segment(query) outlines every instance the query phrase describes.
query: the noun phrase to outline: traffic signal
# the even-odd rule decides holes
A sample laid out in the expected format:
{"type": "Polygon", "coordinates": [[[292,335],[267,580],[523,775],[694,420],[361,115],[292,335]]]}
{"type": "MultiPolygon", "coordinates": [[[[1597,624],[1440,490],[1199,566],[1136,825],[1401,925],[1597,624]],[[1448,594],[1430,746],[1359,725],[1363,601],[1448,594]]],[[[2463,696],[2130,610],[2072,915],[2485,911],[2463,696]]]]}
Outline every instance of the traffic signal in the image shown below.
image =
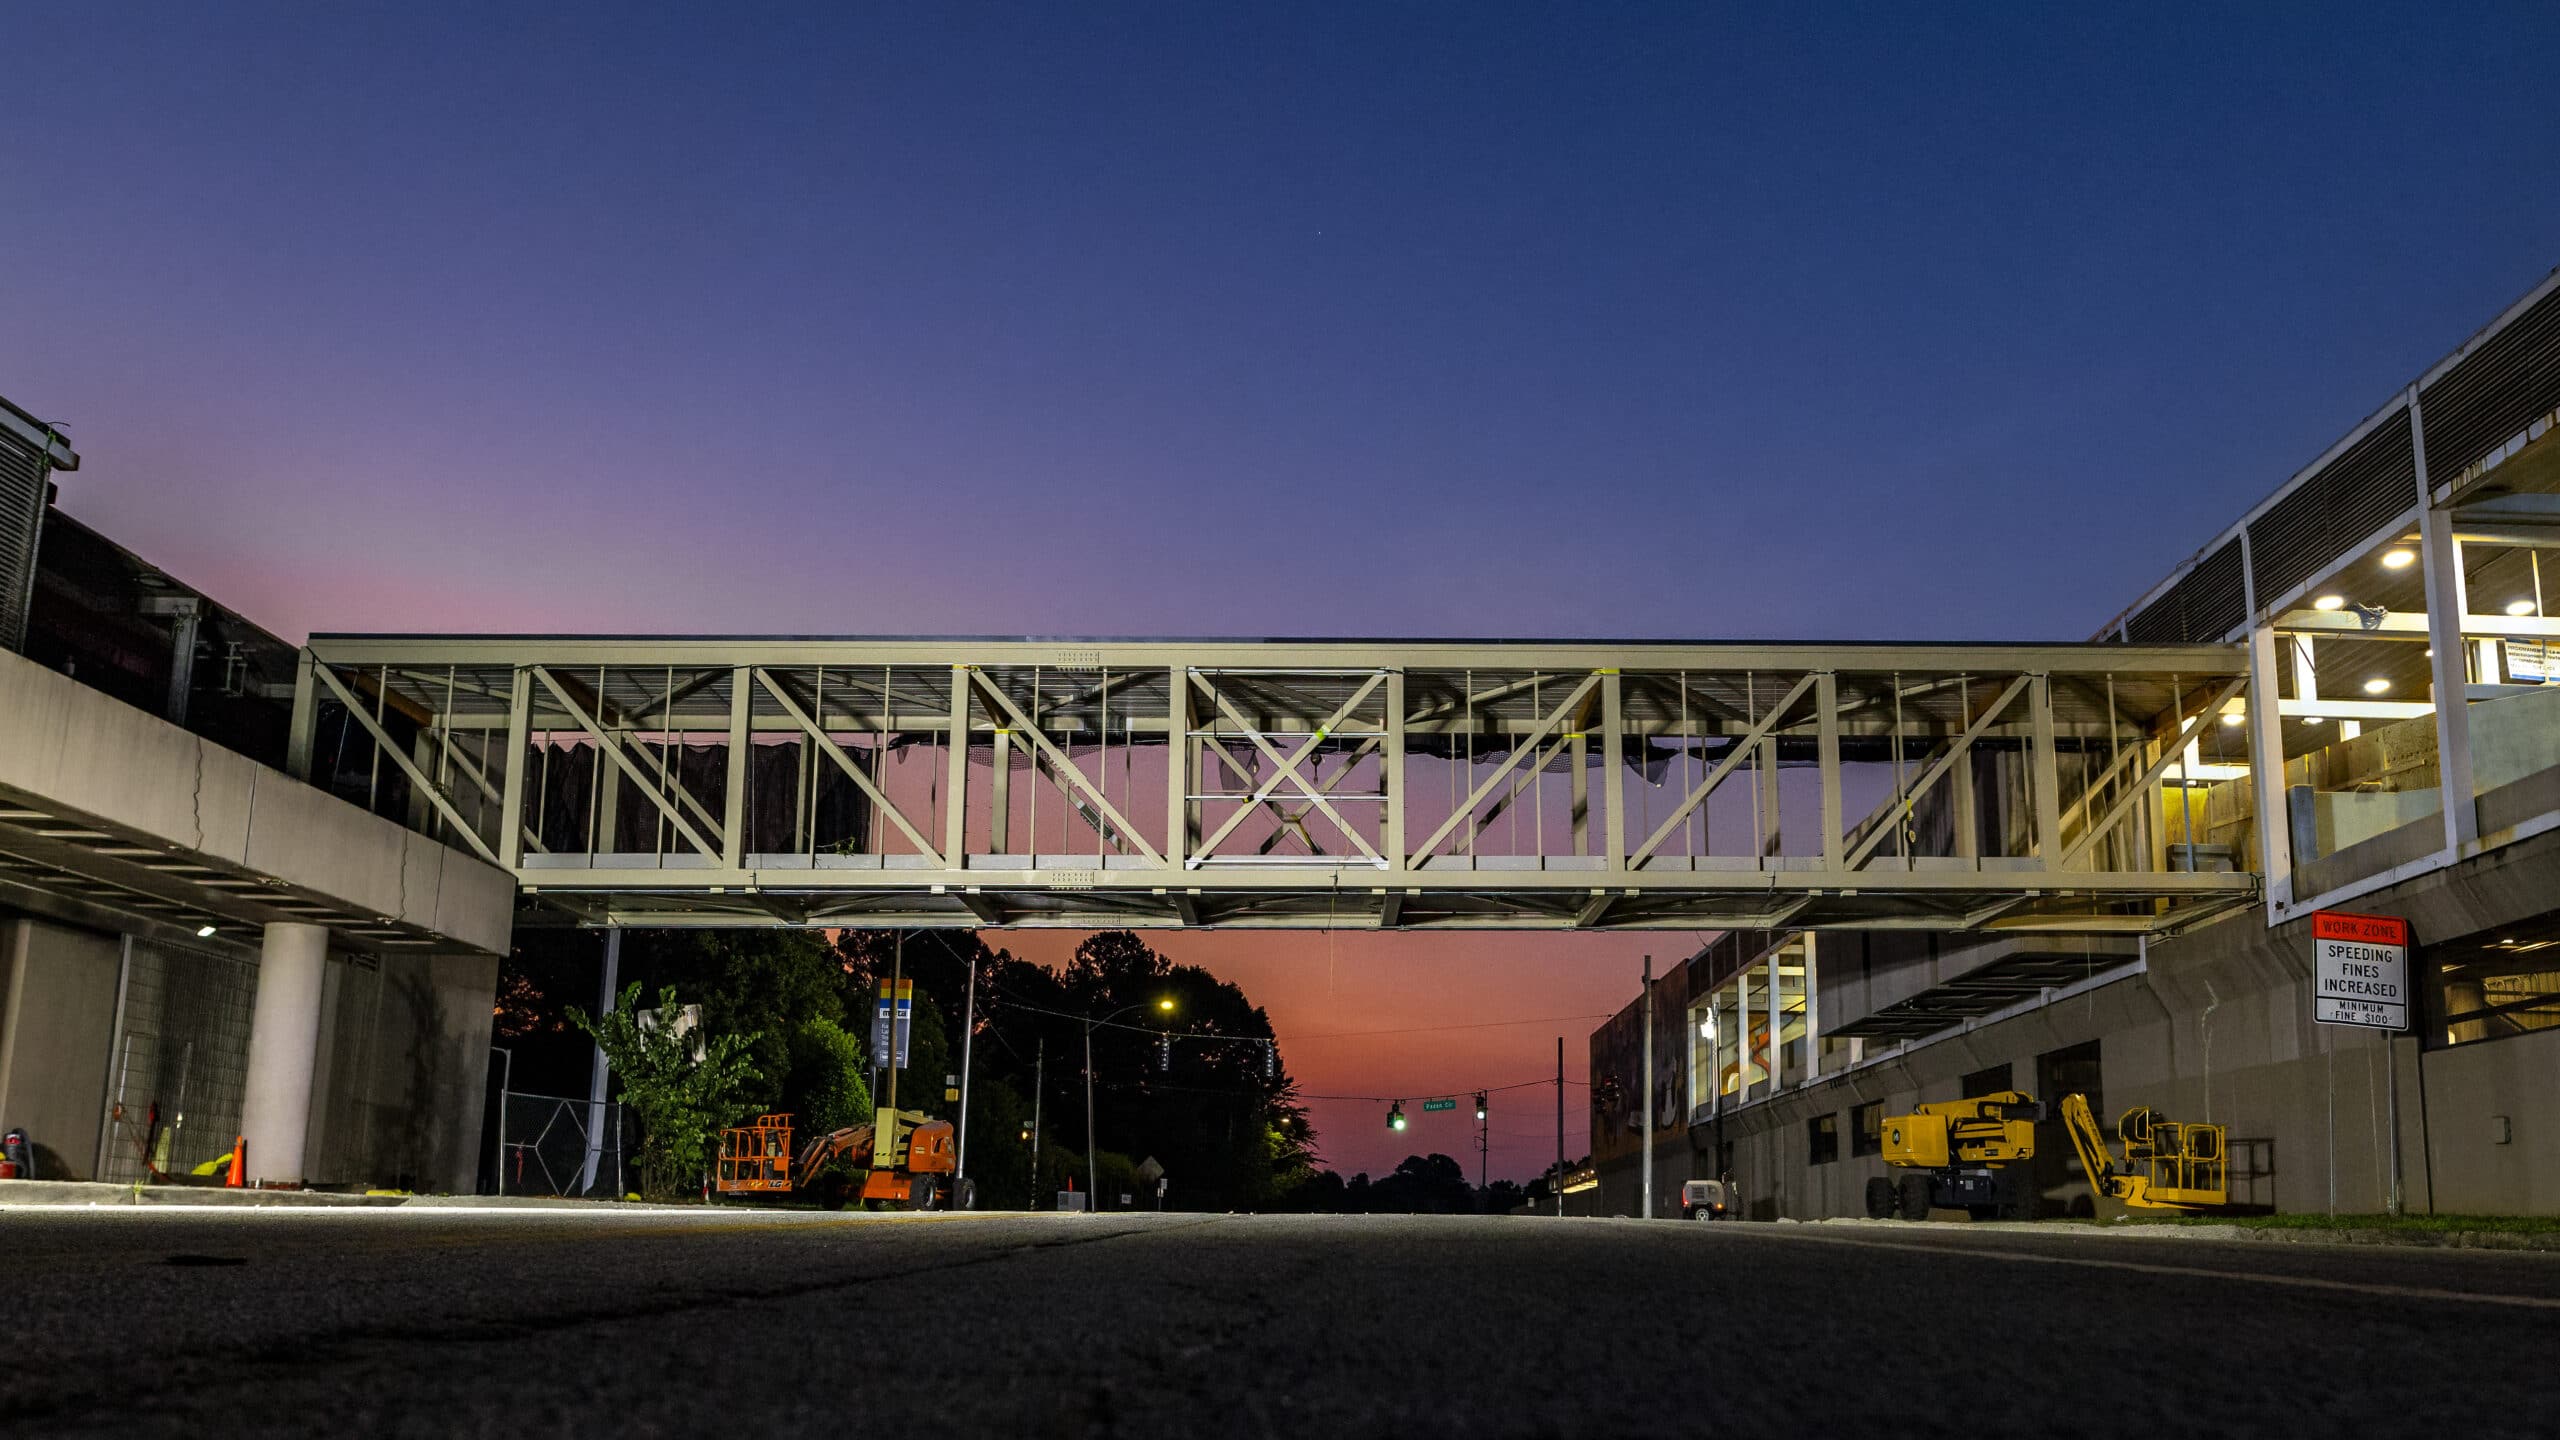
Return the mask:
{"type": "Polygon", "coordinates": [[[1160,1038],[1159,1071],[1169,1072],[1171,1057],[1171,1035],[1167,1033],[1160,1038]]]}
{"type": "Polygon", "coordinates": [[[1264,1079],[1268,1081],[1274,1078],[1276,1069],[1276,1041],[1265,1041],[1263,1068],[1264,1079]]]}
{"type": "Polygon", "coordinates": [[[1400,1132],[1406,1129],[1407,1121],[1400,1102],[1393,1102],[1387,1120],[1388,1128],[1392,1131],[1400,1132]]]}
{"type": "Polygon", "coordinates": [[[1027,1120],[1020,1123],[1019,1130],[1019,1139],[1026,1144],[1032,1140],[1032,1127],[1027,1120]]]}
{"type": "Polygon", "coordinates": [[[1488,1112],[1487,1101],[1487,1096],[1485,1092],[1478,1092],[1475,1096],[1475,1118],[1480,1122],[1486,1120],[1488,1112]]]}

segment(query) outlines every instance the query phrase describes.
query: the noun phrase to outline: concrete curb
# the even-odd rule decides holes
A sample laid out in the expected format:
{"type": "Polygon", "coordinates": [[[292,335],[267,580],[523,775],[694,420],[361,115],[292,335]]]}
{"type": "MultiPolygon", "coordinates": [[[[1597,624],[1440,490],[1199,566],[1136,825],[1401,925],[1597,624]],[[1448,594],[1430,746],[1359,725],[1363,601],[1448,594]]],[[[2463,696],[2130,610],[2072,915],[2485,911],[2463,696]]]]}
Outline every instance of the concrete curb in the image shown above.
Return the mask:
{"type": "MultiPolygon", "coordinates": [[[[194,1207],[304,1209],[524,1210],[590,1215],[633,1214],[730,1215],[754,1212],[818,1215],[823,1212],[762,1207],[679,1205],[553,1197],[511,1196],[375,1194],[163,1185],[142,1186],[93,1182],[12,1180],[0,1184],[0,1213],[14,1209],[194,1207]]],[[[837,1218],[885,1219],[889,1216],[850,1212],[837,1218]]]]}
{"type": "Polygon", "coordinates": [[[243,1208],[297,1207],[310,1208],[385,1208],[400,1205],[407,1197],[305,1191],[232,1189],[223,1187],[118,1184],[70,1181],[15,1180],[0,1184],[0,1209],[132,1206],[213,1206],[243,1208]]]}
{"type": "MultiPolygon", "coordinates": [[[[2231,1223],[2134,1222],[2118,1223],[2060,1222],[1950,1222],[1926,1226],[1931,1229],[2069,1238],[2116,1239],[2437,1249],[2460,1249],[2560,1253],[2560,1232],[2391,1230],[2377,1227],[2304,1228],[2268,1227],[2231,1223]]],[[[1911,1222],[1842,1217],[1800,1223],[1831,1227],[1873,1228],[1895,1232],[1913,1229],[1911,1222]]]]}

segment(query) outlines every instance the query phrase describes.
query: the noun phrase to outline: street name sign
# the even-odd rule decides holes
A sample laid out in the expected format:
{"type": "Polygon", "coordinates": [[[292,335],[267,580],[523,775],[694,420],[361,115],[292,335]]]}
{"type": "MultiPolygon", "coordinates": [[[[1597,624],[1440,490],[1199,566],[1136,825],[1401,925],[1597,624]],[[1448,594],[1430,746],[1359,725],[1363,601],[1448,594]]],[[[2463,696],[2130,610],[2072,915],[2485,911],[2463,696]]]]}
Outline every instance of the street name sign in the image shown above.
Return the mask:
{"type": "Polygon", "coordinates": [[[1442,1098],[1438,1099],[1427,1099],[1423,1102],[1422,1109],[1427,1112],[1432,1111],[1447,1111],[1456,1109],[1456,1102],[1454,1098],[1442,1098]]]}
{"type": "Polygon", "coordinates": [[[2410,930],[2404,918],[2321,911],[2312,916],[2315,957],[2315,1020],[2320,1023],[2397,1031],[2408,1029],[2407,962],[2410,930]]]}

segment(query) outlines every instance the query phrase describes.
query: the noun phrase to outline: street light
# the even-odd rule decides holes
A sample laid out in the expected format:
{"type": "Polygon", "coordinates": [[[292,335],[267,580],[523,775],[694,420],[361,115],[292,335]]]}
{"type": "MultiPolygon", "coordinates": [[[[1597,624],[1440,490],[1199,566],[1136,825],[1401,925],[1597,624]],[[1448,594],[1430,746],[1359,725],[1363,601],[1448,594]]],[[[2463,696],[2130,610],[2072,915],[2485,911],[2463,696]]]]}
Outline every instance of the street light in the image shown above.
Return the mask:
{"type": "MultiPolygon", "coordinates": [[[[1097,1025],[1108,1024],[1125,1014],[1148,1007],[1144,1001],[1124,1007],[1099,1020],[1089,1015],[1084,1018],[1085,1077],[1087,1094],[1088,1182],[1088,1206],[1098,1209],[1098,1178],[1096,1158],[1094,1086],[1091,1047],[1092,1034],[1097,1025]]],[[[1169,995],[1154,1002],[1155,1009],[1169,1014],[1175,1007],[1175,1002],[1169,995]]]]}

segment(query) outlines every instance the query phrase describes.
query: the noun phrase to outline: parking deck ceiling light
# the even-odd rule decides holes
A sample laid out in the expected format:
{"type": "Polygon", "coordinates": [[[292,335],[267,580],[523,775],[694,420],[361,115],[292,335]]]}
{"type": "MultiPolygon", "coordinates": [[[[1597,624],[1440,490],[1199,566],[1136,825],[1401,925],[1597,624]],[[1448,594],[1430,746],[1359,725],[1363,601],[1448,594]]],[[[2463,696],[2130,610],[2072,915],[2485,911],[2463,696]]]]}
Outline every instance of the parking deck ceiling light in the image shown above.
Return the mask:
{"type": "Polygon", "coordinates": [[[2302,717],[2302,723],[2309,726],[2317,726],[2325,723],[2325,717],[2314,715],[2302,717]]]}
{"type": "Polygon", "coordinates": [[[216,934],[217,927],[213,924],[208,923],[200,926],[196,932],[198,938],[210,938],[216,934]]]}
{"type": "Polygon", "coordinates": [[[2529,598],[2520,597],[2508,602],[2504,608],[2506,614],[2515,617],[2522,617],[2532,614],[2535,608],[2534,602],[2529,598]]]}
{"type": "Polygon", "coordinates": [[[2380,695],[2388,692],[2391,688],[2391,681],[2386,678],[2377,676],[2369,678],[2362,683],[2365,693],[2373,695],[2380,695]]]}
{"type": "Polygon", "coordinates": [[[2313,609],[2324,612],[2338,610],[2347,603],[2342,595],[2332,593],[2321,595],[2313,600],[2313,609]]]}
{"type": "Polygon", "coordinates": [[[2404,569],[2415,563],[2416,556],[2415,552],[2405,548],[2394,548],[2384,553],[2381,557],[2380,562],[2384,568],[2392,570],[2404,569]]]}

